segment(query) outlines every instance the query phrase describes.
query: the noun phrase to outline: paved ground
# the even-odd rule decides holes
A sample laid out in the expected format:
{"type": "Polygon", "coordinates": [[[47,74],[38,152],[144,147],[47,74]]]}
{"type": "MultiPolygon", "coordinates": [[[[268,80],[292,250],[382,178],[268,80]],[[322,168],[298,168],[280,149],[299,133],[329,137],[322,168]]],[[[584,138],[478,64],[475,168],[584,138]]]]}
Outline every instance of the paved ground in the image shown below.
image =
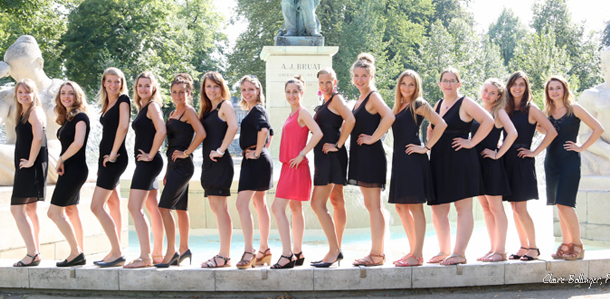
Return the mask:
{"type": "Polygon", "coordinates": [[[126,293],[116,292],[86,292],[38,291],[34,292],[30,290],[26,291],[0,289],[0,299],[20,299],[25,298],[29,299],[58,298],[93,298],[98,299],[131,298],[224,298],[263,298],[267,299],[338,298],[399,298],[434,299],[441,298],[445,299],[464,298],[480,299],[493,298],[512,298],[525,299],[529,298],[552,299],[561,299],[565,298],[578,299],[590,298],[595,299],[610,298],[610,282],[592,286],[581,284],[537,284],[506,286],[480,287],[440,289],[400,290],[382,291],[360,291],[338,292],[286,292],[279,293],[275,292],[193,293],[174,293],[144,292],[138,293],[130,292],[126,293]]]}

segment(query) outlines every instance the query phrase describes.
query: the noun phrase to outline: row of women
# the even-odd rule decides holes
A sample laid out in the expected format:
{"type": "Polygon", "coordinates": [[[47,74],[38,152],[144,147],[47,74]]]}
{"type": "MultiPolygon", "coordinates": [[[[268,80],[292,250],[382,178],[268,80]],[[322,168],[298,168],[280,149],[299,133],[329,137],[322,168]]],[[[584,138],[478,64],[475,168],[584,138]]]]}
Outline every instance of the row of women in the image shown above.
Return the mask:
{"type": "MultiPolygon", "coordinates": [[[[445,69],[438,82],[444,97],[433,108],[423,99],[421,79],[415,71],[407,70],[398,76],[394,109],[389,109],[375,88],[375,63],[371,54],[362,53],[351,68],[353,83],[361,93],[351,112],[336,90],[337,79],[334,70],[327,68],[318,73],[319,88],[324,100],[313,116],[301,105],[305,84],[299,76],[285,83],[285,94],[291,110],[283,127],[279,157],[282,167],[272,208],[282,243],[282,255],[272,268],[291,268],[305,263],[302,245],[305,226],[301,202],[310,200],[329,242],[329,251],[322,259],[311,263],[314,267],[328,267],[343,259],[341,244],[346,222],[343,188],[347,184],[359,186],[370,217],[372,247],[368,255],[354,261],[354,265],[374,266],[384,264],[385,217],[382,209],[381,192],[386,182],[386,156],[380,139],[391,127],[395,140],[388,202],[395,204],[409,241],[409,253],[393,263],[398,267],[422,265],[425,224],[423,204],[430,204],[441,251],[428,262],[449,265],[467,262],[464,254],[473,230],[472,198],[477,196],[483,208],[491,245],[490,251],[478,260],[491,262],[506,260],[505,243],[508,224],[502,201],[511,203],[521,247],[510,259],[533,260],[539,256],[533,223],[527,209],[527,201],[538,197],[534,157],[547,148],[545,166],[548,204],[558,206],[563,242],[552,257],[560,259],[581,259],[584,255],[577,216],[574,209],[580,173],[580,154],[602,134],[603,127],[575,101],[564,78],[555,75],[546,82],[544,112],[535,106],[526,73],[516,71],[505,86],[497,79],[486,80],[481,91],[482,107],[473,100],[459,94],[461,80],[457,69],[445,69]],[[448,215],[452,202],[458,214],[455,248],[451,249],[448,215]],[[578,145],[576,138],[581,120],[594,131],[584,143],[578,145]],[[419,134],[424,117],[430,121],[425,146],[421,141],[419,134]],[[307,153],[314,150],[313,193],[307,153]],[[546,136],[535,148],[531,148],[535,129],[546,136]],[[292,243],[290,224],[286,215],[287,206],[292,212],[292,243]],[[327,208],[329,198],[334,209],[332,217],[327,208]],[[345,147],[350,136],[350,160],[345,147]]],[[[101,260],[94,263],[101,267],[121,266],[131,268],[178,265],[192,254],[188,247],[189,219],[187,208],[188,183],[194,171],[192,153],[203,141],[202,185],[216,218],[220,239],[219,253],[201,265],[206,268],[229,267],[232,223],[227,204],[234,172],[232,159],[227,149],[238,130],[237,120],[229,99],[229,89],[221,75],[214,72],[205,73],[201,81],[201,110],[198,115],[190,104],[193,82],[187,74],[177,75],[171,85],[171,96],[176,108],[164,125],[162,117],[158,84],[151,73],[145,71],[135,80],[134,101],[140,111],[132,124],[136,134],[135,151],[136,165],[128,203],[140,244],[141,257],[126,265],[120,246],[120,216],[117,186],[128,160],[124,144],[129,121],[130,100],[126,94],[125,77],[118,69],[110,68],[104,72],[101,89],[103,137],[100,146],[98,178],[91,206],[109,239],[113,249],[101,260]],[[168,135],[168,163],[161,197],[157,205],[158,176],[164,165],[158,149],[168,135]],[[150,247],[149,224],[143,212],[145,205],[151,214],[154,250],[150,247]],[[177,211],[180,243],[177,249],[175,225],[171,210],[177,211]],[[167,251],[162,256],[163,232],[163,225],[168,243],[167,251]]],[[[272,163],[268,148],[274,134],[265,110],[263,89],[256,76],[245,76],[240,80],[241,106],[249,112],[241,123],[240,144],[243,156],[236,204],[245,240],[244,253],[236,266],[243,269],[270,263],[272,255],[268,242],[271,221],[264,194],[273,186],[272,163]],[[250,200],[255,204],[261,239],[257,253],[253,244],[253,221],[249,208],[250,200]]],[[[89,130],[83,91],[76,83],[69,81],[63,84],[56,98],[57,122],[62,126],[57,133],[63,147],[56,170],[60,175],[48,213],[71,245],[71,254],[57,266],[84,265],[83,234],[76,206],[87,171],[84,151],[89,130]]],[[[29,253],[14,266],[34,266],[40,263],[36,202],[44,199],[46,156],[43,113],[31,81],[25,79],[16,85],[15,97],[18,108],[15,187],[12,199],[12,210],[29,253]],[[35,181],[40,188],[18,188],[35,181]]]]}

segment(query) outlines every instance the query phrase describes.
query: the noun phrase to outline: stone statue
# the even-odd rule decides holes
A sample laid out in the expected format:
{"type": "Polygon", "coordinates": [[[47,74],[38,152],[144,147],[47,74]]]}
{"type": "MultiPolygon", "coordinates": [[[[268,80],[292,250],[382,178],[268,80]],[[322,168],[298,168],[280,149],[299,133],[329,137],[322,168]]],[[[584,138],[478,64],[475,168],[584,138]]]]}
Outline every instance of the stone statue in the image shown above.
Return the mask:
{"type": "Polygon", "coordinates": [[[319,6],[320,0],[282,0],[282,10],[284,18],[284,27],[278,32],[278,36],[308,36],[321,37],[320,31],[321,27],[320,23],[315,13],[315,9],[319,6]]]}
{"type": "MultiPolygon", "coordinates": [[[[10,76],[16,81],[28,78],[35,82],[39,91],[39,97],[47,118],[46,133],[48,142],[49,162],[48,182],[54,184],[57,180],[55,169],[56,162],[61,150],[61,145],[55,134],[60,126],[55,122],[56,116],[53,110],[55,106],[54,99],[63,81],[56,79],[50,79],[43,70],[44,62],[41,51],[34,37],[27,35],[19,37],[7,50],[4,56],[4,61],[0,61],[0,78],[10,76]]],[[[14,173],[14,145],[16,140],[15,129],[15,115],[14,88],[0,90],[0,125],[4,121],[7,140],[6,144],[0,145],[0,185],[12,185],[14,173]]]]}
{"type": "MultiPolygon", "coordinates": [[[[597,175],[610,176],[610,129],[610,91],[610,46],[601,53],[601,67],[605,78],[605,82],[599,85],[584,91],[578,99],[578,103],[582,106],[606,128],[601,137],[583,153],[581,153],[582,165],[582,175],[597,175]]],[[[581,141],[587,140],[593,130],[583,124],[580,128],[579,137],[581,141]]]]}

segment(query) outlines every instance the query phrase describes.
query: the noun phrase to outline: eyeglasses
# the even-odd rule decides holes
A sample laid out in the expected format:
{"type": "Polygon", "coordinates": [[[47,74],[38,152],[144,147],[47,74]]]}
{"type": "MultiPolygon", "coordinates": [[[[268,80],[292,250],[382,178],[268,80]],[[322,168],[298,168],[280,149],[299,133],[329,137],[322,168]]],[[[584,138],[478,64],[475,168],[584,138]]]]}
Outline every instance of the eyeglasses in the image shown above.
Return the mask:
{"type": "Polygon", "coordinates": [[[250,78],[257,78],[257,76],[255,75],[249,75],[250,78]]]}
{"type": "Polygon", "coordinates": [[[459,82],[456,80],[442,80],[441,83],[446,84],[454,84],[459,82]]]}

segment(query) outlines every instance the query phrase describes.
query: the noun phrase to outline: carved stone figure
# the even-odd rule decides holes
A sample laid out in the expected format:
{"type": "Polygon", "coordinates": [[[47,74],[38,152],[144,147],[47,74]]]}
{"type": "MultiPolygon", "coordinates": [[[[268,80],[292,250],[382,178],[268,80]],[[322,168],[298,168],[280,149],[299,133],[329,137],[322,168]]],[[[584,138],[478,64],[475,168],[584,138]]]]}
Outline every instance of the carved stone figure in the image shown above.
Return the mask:
{"type": "MultiPolygon", "coordinates": [[[[610,128],[610,99],[610,46],[601,53],[601,67],[605,78],[605,82],[599,85],[584,91],[579,98],[578,103],[582,106],[606,128],[601,137],[583,153],[581,153],[582,165],[582,175],[599,175],[610,176],[610,128]]],[[[581,142],[587,139],[593,131],[589,127],[584,125],[580,127],[579,138],[581,142]]]]}
{"type": "MultiPolygon", "coordinates": [[[[58,178],[55,169],[56,162],[61,150],[61,145],[56,136],[59,125],[55,122],[56,118],[53,110],[55,106],[54,99],[63,81],[56,79],[50,79],[43,70],[44,62],[40,49],[34,37],[27,35],[19,37],[7,50],[4,56],[4,61],[0,61],[0,78],[10,76],[16,81],[28,78],[35,82],[39,91],[39,96],[47,118],[46,133],[48,142],[49,162],[48,182],[54,184],[58,178]]],[[[0,124],[5,123],[7,142],[0,145],[0,185],[12,185],[14,173],[14,146],[16,138],[15,131],[15,113],[14,88],[0,90],[0,124]]]]}
{"type": "Polygon", "coordinates": [[[282,0],[282,10],[284,18],[284,27],[278,32],[278,36],[308,36],[321,37],[320,30],[320,23],[315,13],[315,9],[319,6],[320,0],[282,0]]]}

